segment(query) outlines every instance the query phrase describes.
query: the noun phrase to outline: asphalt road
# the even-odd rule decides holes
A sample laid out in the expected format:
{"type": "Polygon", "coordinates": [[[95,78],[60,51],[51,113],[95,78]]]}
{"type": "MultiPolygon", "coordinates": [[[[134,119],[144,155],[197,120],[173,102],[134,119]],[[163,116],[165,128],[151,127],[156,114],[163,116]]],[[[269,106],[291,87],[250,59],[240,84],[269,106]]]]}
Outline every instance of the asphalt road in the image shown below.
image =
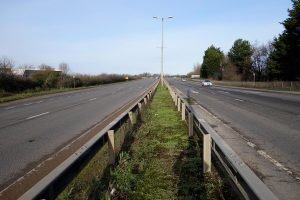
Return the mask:
{"type": "Polygon", "coordinates": [[[270,156],[270,160],[276,165],[282,164],[288,171],[292,172],[294,177],[300,177],[300,153],[299,149],[300,145],[300,95],[284,94],[273,92],[268,92],[221,87],[216,86],[210,87],[202,87],[200,82],[188,81],[182,81],[178,79],[168,79],[169,83],[174,86],[182,92],[193,99],[199,104],[222,121],[240,134],[257,147],[270,156]]]}
{"type": "Polygon", "coordinates": [[[8,103],[0,105],[0,187],[24,174],[42,160],[59,149],[69,141],[78,136],[132,99],[142,93],[154,83],[155,79],[148,79],[108,85],[90,89],[50,96],[30,99],[23,101],[8,103]]]}

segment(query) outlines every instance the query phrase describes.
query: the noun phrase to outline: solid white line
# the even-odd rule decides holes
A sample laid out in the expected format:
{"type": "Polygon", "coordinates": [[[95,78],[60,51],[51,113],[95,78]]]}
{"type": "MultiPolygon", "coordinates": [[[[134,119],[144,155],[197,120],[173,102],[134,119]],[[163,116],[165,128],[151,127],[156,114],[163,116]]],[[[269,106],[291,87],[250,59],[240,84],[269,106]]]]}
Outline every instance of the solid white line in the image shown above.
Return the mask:
{"type": "Polygon", "coordinates": [[[88,100],[91,101],[98,99],[96,98],[93,98],[91,99],[88,100]]]}
{"type": "Polygon", "coordinates": [[[5,110],[9,110],[15,108],[17,106],[13,106],[5,108],[5,110]]]}
{"type": "Polygon", "coordinates": [[[293,174],[291,171],[282,164],[278,162],[278,161],[274,159],[269,155],[265,152],[261,150],[258,150],[257,152],[266,159],[270,161],[271,162],[280,169],[285,171],[289,174],[293,174]]]}
{"type": "Polygon", "coordinates": [[[239,99],[234,99],[237,101],[243,102],[245,100],[239,99]]]}
{"type": "Polygon", "coordinates": [[[46,113],[43,113],[36,115],[26,118],[26,120],[27,120],[39,117],[50,113],[48,112],[44,112],[46,113]]]}

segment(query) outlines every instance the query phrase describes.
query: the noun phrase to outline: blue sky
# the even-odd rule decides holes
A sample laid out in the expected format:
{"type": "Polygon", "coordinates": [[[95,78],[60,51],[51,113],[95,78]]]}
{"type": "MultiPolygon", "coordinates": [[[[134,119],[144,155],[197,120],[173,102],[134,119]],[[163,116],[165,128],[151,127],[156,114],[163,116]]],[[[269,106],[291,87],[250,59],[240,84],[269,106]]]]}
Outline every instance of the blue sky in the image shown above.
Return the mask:
{"type": "Polygon", "coordinates": [[[12,0],[6,1],[0,0],[0,57],[5,56],[13,60],[16,66],[26,64],[37,66],[43,63],[56,67],[62,62],[67,62],[74,73],[93,74],[107,73],[136,74],[144,72],[160,73],[161,21],[152,18],[152,16],[172,16],[175,18],[165,21],[165,53],[164,72],[170,74],[185,74],[192,70],[195,63],[201,63],[204,51],[212,44],[220,48],[225,54],[230,49],[234,41],[239,38],[248,40],[252,43],[264,43],[271,40],[284,30],[280,23],[288,17],[287,10],[292,4],[290,0],[185,0],[59,0],[12,0]]]}

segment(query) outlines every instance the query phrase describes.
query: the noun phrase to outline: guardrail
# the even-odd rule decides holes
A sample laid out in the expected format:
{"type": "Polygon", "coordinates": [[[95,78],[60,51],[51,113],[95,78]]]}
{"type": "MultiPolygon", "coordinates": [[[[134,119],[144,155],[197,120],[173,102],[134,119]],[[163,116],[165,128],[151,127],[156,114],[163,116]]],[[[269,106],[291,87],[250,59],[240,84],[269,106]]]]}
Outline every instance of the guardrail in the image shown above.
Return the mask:
{"type": "Polygon", "coordinates": [[[166,80],[165,83],[169,91],[178,110],[182,112],[182,120],[187,120],[188,125],[189,129],[189,136],[193,136],[194,132],[199,132],[198,136],[202,139],[203,143],[203,172],[208,174],[211,170],[211,164],[212,158],[222,169],[230,178],[232,184],[239,193],[239,195],[245,199],[277,200],[278,199],[270,190],[255,174],[239,157],[231,148],[202,118],[200,113],[196,111],[195,106],[189,104],[187,100],[188,98],[181,94],[176,88],[172,88],[166,80]]]}
{"type": "Polygon", "coordinates": [[[157,87],[158,82],[156,82],[147,90],[134,102],[130,105],[128,109],[126,110],[105,127],[97,134],[90,140],[63,162],[38,182],[20,197],[18,199],[22,200],[35,199],[44,199],[51,200],[56,198],[56,197],[80,171],[85,165],[93,156],[98,151],[104,146],[104,144],[108,143],[109,164],[113,164],[114,163],[118,152],[115,147],[114,130],[115,126],[121,126],[120,124],[127,120],[124,118],[128,118],[132,124],[136,124],[136,116],[141,112],[143,108],[148,102],[154,93],[157,87]]]}

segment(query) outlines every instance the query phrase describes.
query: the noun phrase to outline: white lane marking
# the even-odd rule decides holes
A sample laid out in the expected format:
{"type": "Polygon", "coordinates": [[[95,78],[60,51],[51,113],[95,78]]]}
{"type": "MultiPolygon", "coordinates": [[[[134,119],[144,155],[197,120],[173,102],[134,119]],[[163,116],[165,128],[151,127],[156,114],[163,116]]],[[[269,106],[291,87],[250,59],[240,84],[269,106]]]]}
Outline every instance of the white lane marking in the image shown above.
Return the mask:
{"type": "Polygon", "coordinates": [[[35,103],[37,104],[42,103],[44,101],[39,101],[37,102],[35,103]]]}
{"type": "Polygon", "coordinates": [[[26,106],[31,105],[33,103],[29,102],[31,103],[26,103],[22,105],[26,106]]]}
{"type": "Polygon", "coordinates": [[[294,173],[292,172],[287,168],[276,160],[274,159],[269,155],[265,152],[261,150],[258,150],[257,152],[266,159],[270,161],[271,162],[280,169],[285,171],[289,174],[291,175],[294,173]]]}
{"type": "Polygon", "coordinates": [[[192,93],[196,94],[200,93],[199,92],[192,90],[191,91],[192,93]]]}
{"type": "Polygon", "coordinates": [[[93,99],[89,99],[89,101],[93,101],[97,99],[98,98],[91,98],[93,99]]]}
{"type": "Polygon", "coordinates": [[[239,99],[234,99],[237,101],[243,102],[245,100],[239,99]]]}
{"type": "Polygon", "coordinates": [[[248,141],[247,144],[249,146],[253,148],[257,147],[256,146],[255,144],[248,141]]]}
{"type": "Polygon", "coordinates": [[[27,120],[39,117],[50,113],[48,112],[44,112],[46,113],[43,113],[36,115],[26,118],[26,120],[27,120]]]}
{"type": "Polygon", "coordinates": [[[13,106],[9,107],[3,109],[8,110],[15,108],[17,106],[13,106]]]}

